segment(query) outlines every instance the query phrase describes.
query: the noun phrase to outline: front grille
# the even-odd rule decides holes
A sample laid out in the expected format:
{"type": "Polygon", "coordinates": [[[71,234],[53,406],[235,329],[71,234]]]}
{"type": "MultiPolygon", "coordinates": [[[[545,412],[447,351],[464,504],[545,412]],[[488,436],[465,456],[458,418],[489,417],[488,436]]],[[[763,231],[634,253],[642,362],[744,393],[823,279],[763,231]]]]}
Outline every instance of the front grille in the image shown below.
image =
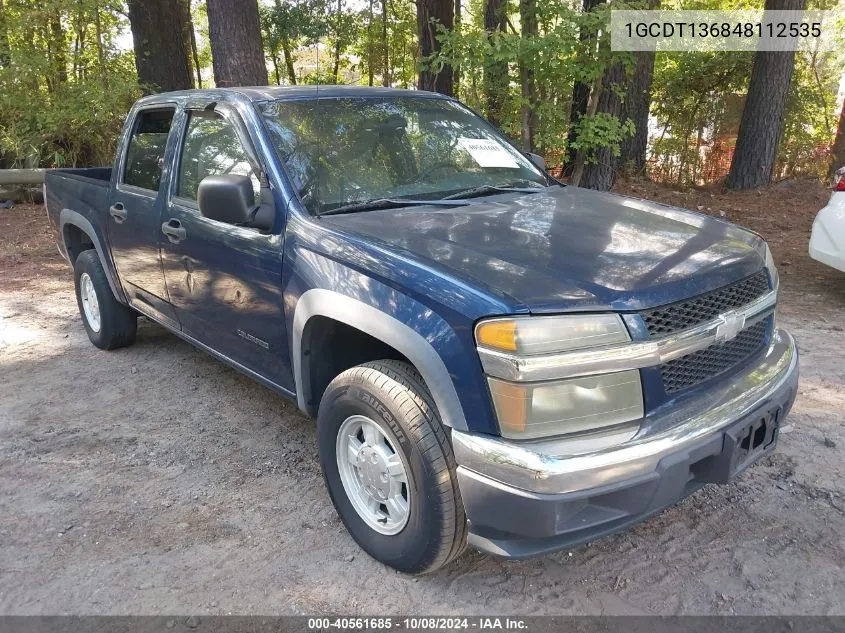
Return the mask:
{"type": "Polygon", "coordinates": [[[665,393],[670,394],[703,382],[720,374],[747,359],[756,352],[765,344],[770,319],[766,318],[741,332],[733,339],[724,343],[716,344],[699,351],[663,364],[659,366],[661,372],[665,393]]]}
{"type": "Polygon", "coordinates": [[[726,311],[746,305],[764,294],[769,290],[768,278],[765,271],[761,271],[739,282],[695,297],[689,300],[645,311],[640,313],[648,329],[650,338],[658,338],[712,320],[726,311]]]}

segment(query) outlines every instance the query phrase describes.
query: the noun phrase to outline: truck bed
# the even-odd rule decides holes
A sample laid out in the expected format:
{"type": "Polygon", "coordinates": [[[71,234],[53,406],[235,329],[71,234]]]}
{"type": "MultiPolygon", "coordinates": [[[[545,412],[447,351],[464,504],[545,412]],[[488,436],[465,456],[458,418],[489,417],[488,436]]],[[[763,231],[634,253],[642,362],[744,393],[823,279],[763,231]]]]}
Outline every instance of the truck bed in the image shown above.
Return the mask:
{"type": "Polygon", "coordinates": [[[106,243],[101,232],[107,225],[107,211],[109,203],[112,167],[96,167],[90,168],[49,170],[45,175],[45,204],[49,221],[55,234],[59,249],[64,255],[62,232],[62,216],[80,215],[91,227],[89,231],[101,244],[106,243]]]}
{"type": "Polygon", "coordinates": [[[75,180],[79,180],[87,182],[93,181],[96,184],[109,184],[111,180],[112,167],[93,167],[91,168],[79,168],[53,169],[48,172],[47,177],[51,175],[57,175],[75,180]]]}

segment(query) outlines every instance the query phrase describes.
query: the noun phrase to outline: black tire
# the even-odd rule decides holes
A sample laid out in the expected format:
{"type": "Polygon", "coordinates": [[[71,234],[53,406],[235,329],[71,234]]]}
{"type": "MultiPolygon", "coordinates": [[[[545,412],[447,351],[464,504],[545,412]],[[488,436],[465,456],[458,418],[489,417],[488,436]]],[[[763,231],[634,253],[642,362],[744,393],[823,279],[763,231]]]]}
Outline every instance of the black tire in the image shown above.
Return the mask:
{"type": "Polygon", "coordinates": [[[425,384],[418,372],[406,362],[383,360],[361,365],[343,372],[329,384],[321,400],[318,417],[319,454],[324,477],[334,505],[353,539],[373,558],[399,571],[415,574],[434,571],[458,557],[466,547],[466,518],[456,478],[456,464],[450,441],[425,384]],[[391,431],[410,471],[407,475],[410,497],[408,520],[402,531],[394,535],[381,534],[368,525],[352,505],[341,481],[336,453],[338,433],[344,421],[352,415],[363,415],[391,431]]]}
{"type": "Polygon", "coordinates": [[[88,249],[82,252],[77,258],[74,265],[74,274],[76,295],[79,311],[88,336],[92,343],[100,349],[111,350],[130,345],[135,341],[137,329],[137,312],[117,301],[110,287],[103,267],[95,250],[88,249]],[[99,307],[100,323],[99,331],[94,328],[86,316],[81,294],[80,281],[83,275],[87,275],[92,283],[99,307]]]}

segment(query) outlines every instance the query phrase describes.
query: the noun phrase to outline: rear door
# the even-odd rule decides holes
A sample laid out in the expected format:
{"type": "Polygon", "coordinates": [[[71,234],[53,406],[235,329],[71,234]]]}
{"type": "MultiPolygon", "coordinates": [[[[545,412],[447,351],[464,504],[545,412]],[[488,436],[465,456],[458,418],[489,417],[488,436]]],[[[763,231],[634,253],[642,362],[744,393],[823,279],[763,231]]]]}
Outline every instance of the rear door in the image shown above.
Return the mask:
{"type": "MultiPolygon", "coordinates": [[[[187,110],[180,147],[175,158],[175,171],[162,222],[173,229],[161,236],[162,259],[169,297],[185,333],[245,368],[287,390],[292,387],[281,295],[282,239],[280,234],[226,223],[204,217],[197,206],[197,187],[206,176],[226,174],[250,175],[257,200],[273,198],[268,187],[261,188],[262,170],[245,127],[236,113],[223,104],[213,109],[187,110]]],[[[280,225],[277,208],[276,227],[280,225]]]]}
{"type": "Polygon", "coordinates": [[[130,303],[141,311],[165,322],[175,329],[179,327],[169,302],[160,258],[159,239],[161,232],[161,215],[164,203],[163,186],[168,180],[168,157],[176,150],[170,136],[176,112],[176,105],[158,105],[151,108],[138,110],[119,163],[107,218],[110,244],[119,279],[130,303]]]}

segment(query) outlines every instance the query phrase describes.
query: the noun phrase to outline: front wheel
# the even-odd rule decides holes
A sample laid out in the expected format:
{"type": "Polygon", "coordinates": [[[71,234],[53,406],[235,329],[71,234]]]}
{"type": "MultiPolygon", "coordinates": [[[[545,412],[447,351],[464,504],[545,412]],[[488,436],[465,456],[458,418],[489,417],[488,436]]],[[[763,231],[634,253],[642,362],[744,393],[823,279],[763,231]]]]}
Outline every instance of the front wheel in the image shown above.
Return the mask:
{"type": "Polygon", "coordinates": [[[372,557],[398,570],[409,573],[423,573],[438,569],[458,556],[466,546],[466,519],[455,475],[456,466],[451,445],[423,380],[413,367],[404,362],[385,360],[360,365],[342,373],[330,383],[321,401],[318,418],[319,451],[322,470],[334,505],[352,537],[372,557]]]}

